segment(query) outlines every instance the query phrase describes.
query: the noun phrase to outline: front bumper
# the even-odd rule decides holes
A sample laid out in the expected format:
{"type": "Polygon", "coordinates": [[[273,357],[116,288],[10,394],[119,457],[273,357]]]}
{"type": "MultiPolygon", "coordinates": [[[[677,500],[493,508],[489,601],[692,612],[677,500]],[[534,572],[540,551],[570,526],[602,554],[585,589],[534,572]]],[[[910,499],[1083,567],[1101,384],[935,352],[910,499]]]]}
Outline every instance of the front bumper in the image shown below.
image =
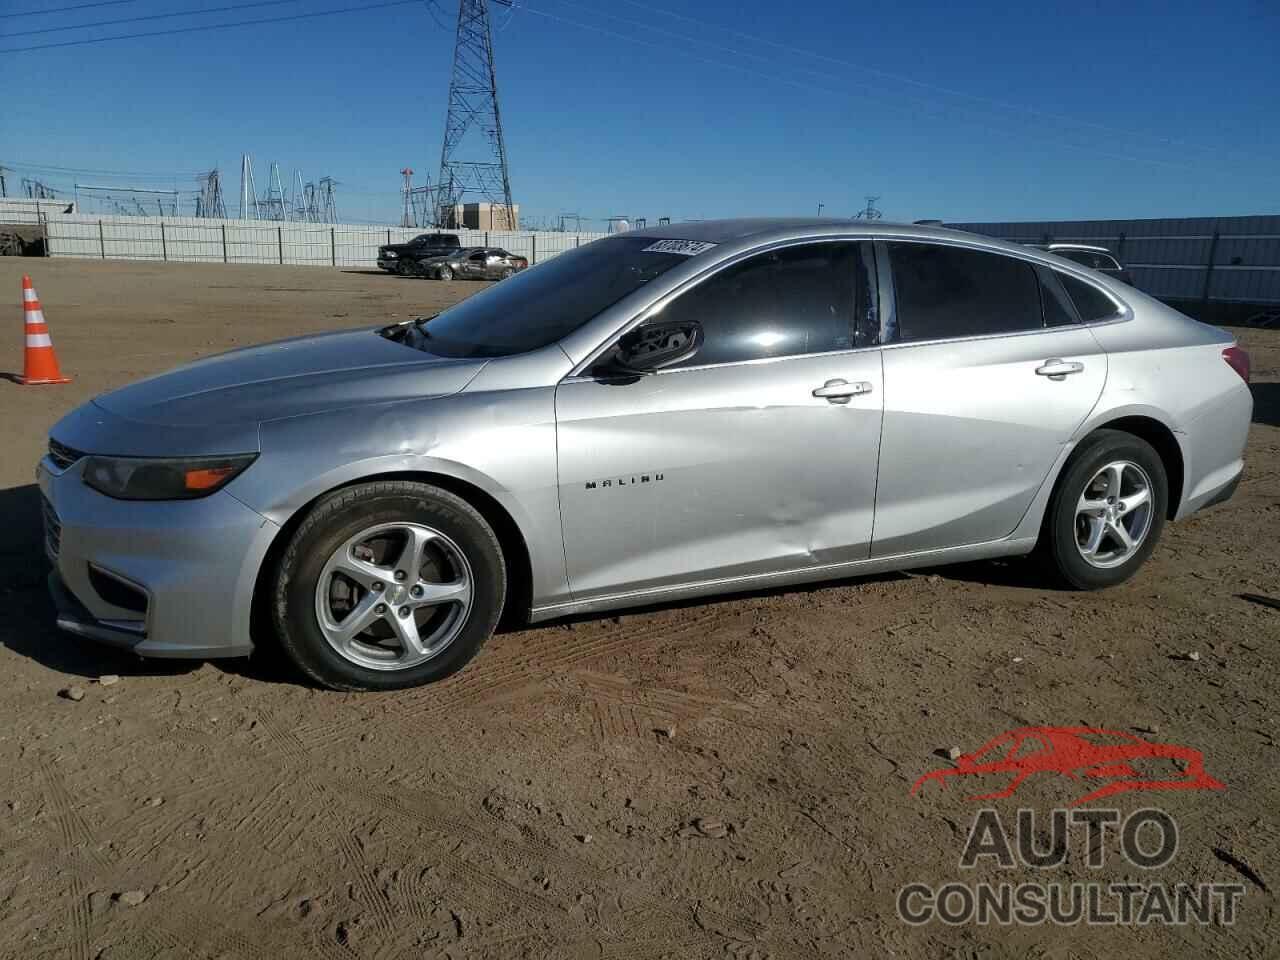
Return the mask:
{"type": "Polygon", "coordinates": [[[248,655],[253,649],[249,628],[256,575],[278,527],[223,490],[198,501],[120,501],[104,496],[82,483],[83,459],[62,471],[46,456],[36,470],[45,516],[45,548],[54,569],[48,586],[58,611],[57,625],[68,632],[154,657],[206,658],[248,655]],[[108,581],[130,587],[126,594],[103,586],[108,581]],[[139,601],[119,607],[115,602],[139,601]]]}
{"type": "Polygon", "coordinates": [[[378,267],[384,270],[392,272],[396,271],[397,267],[400,262],[399,258],[389,258],[379,257],[376,262],[378,267]]]}

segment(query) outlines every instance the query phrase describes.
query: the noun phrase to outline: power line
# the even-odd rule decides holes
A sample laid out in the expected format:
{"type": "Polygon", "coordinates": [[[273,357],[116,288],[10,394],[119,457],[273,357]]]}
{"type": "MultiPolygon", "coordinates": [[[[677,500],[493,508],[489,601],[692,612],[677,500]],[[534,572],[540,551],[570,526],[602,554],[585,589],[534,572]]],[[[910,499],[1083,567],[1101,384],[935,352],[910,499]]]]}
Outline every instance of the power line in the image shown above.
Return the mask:
{"type": "Polygon", "coordinates": [[[0,34],[0,39],[71,30],[83,29],[128,23],[187,16],[192,16],[289,3],[299,2],[299,0],[254,0],[254,2],[233,4],[227,6],[189,10],[99,21],[58,27],[50,27],[4,34],[0,34]]]}
{"type": "Polygon", "coordinates": [[[90,8],[137,2],[137,0],[97,0],[91,2],[52,8],[10,12],[6,12],[5,16],[33,16],[71,11],[90,8]]]}
{"type": "MultiPolygon", "coordinates": [[[[1060,139],[1055,140],[1023,130],[1011,130],[970,118],[968,122],[992,132],[1015,138],[1030,139],[1077,151],[1119,160],[1190,170],[1195,168],[1192,164],[1113,152],[1093,146],[1060,139]]],[[[786,84],[808,91],[816,91],[827,95],[840,94],[840,89],[829,86],[823,86],[792,77],[769,73],[739,64],[681,51],[681,56],[762,78],[774,83],[786,84]]],[[[595,24],[571,19],[521,3],[518,9],[556,21],[670,53],[670,46],[632,36],[595,24]]],[[[931,111],[934,116],[956,119],[934,107],[931,111]]],[[[826,79],[847,83],[847,79],[825,74],[826,79]]],[[[918,98],[909,98],[921,103],[928,103],[918,98]]],[[[692,38],[685,38],[693,42],[703,42],[692,38]]]]}
{"type": "Polygon", "coordinates": [[[61,173],[84,174],[91,174],[103,176],[119,176],[139,178],[187,178],[198,175],[187,172],[177,172],[171,171],[160,173],[147,173],[135,171],[122,171],[93,168],[85,168],[61,166],[10,160],[2,161],[6,167],[17,168],[33,171],[61,173]]]}
{"type": "Polygon", "coordinates": [[[891,80],[939,93],[996,106],[1002,109],[1024,113],[1034,117],[1082,126],[1110,133],[1142,138],[1168,146],[1190,147],[1206,151],[1224,153],[1221,149],[1166,137],[1118,128],[1096,122],[1054,113],[1036,108],[933,83],[800,47],[741,31],[725,25],[703,20],[637,0],[621,0],[629,5],[655,13],[682,20],[700,26],[722,30],[736,36],[802,55],[853,68],[891,80]]]}
{"type": "Polygon", "coordinates": [[[67,41],[13,48],[0,48],[0,53],[13,53],[150,37],[187,33],[290,21],[348,13],[368,11],[411,4],[418,4],[422,0],[389,0],[386,2],[277,17],[238,21],[227,23],[178,28],[72,41],[67,41]]]}

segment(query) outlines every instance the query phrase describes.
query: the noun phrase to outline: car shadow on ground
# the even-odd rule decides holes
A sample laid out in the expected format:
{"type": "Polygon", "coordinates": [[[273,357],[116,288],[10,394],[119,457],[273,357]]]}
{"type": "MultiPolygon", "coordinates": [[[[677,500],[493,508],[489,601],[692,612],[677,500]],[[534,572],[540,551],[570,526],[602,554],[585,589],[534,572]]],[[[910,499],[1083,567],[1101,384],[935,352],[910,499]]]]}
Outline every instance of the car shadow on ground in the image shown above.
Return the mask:
{"type": "Polygon", "coordinates": [[[54,626],[55,612],[46,587],[49,565],[44,553],[39,490],[35,484],[0,490],[0,529],[5,530],[0,546],[0,595],[8,615],[0,621],[0,644],[58,673],[89,679],[108,674],[127,676],[152,675],[179,675],[200,667],[199,661],[145,660],[132,654],[64,633],[54,626]]]}
{"type": "Polygon", "coordinates": [[[381,268],[375,269],[357,269],[349,268],[340,270],[345,274],[368,275],[378,275],[395,276],[397,275],[389,271],[382,270],[381,268]]]}
{"type": "Polygon", "coordinates": [[[1272,382],[1256,382],[1250,385],[1254,400],[1253,423],[1271,426],[1280,426],[1280,383],[1272,382]]]}

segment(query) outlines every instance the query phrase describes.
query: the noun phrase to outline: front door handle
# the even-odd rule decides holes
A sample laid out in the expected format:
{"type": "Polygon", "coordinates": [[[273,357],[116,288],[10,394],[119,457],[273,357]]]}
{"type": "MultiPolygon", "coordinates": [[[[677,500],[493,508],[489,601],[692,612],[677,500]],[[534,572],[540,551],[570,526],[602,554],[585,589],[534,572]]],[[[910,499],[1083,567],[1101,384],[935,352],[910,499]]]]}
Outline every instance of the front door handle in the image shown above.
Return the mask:
{"type": "Polygon", "coordinates": [[[1083,362],[1069,362],[1055,358],[1046,360],[1042,365],[1036,368],[1035,373],[1041,376],[1045,376],[1056,381],[1061,381],[1068,375],[1083,372],[1084,368],[1083,362]]]}
{"type": "Polygon", "coordinates": [[[866,381],[851,383],[842,379],[832,379],[826,381],[824,385],[813,390],[811,395],[817,398],[826,398],[830,403],[847,404],[852,397],[872,393],[872,384],[866,381]]]}

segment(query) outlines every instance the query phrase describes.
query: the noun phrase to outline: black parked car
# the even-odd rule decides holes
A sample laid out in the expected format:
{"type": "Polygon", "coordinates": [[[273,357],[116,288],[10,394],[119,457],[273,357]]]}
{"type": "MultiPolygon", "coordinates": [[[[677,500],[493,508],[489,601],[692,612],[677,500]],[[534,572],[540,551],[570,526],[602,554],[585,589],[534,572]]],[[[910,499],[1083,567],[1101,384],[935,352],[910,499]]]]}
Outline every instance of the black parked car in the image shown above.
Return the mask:
{"type": "Polygon", "coordinates": [[[461,248],[460,241],[456,234],[442,233],[421,234],[405,244],[392,244],[380,246],[378,251],[377,264],[383,270],[404,275],[416,275],[418,262],[426,259],[447,256],[461,248]]]}

